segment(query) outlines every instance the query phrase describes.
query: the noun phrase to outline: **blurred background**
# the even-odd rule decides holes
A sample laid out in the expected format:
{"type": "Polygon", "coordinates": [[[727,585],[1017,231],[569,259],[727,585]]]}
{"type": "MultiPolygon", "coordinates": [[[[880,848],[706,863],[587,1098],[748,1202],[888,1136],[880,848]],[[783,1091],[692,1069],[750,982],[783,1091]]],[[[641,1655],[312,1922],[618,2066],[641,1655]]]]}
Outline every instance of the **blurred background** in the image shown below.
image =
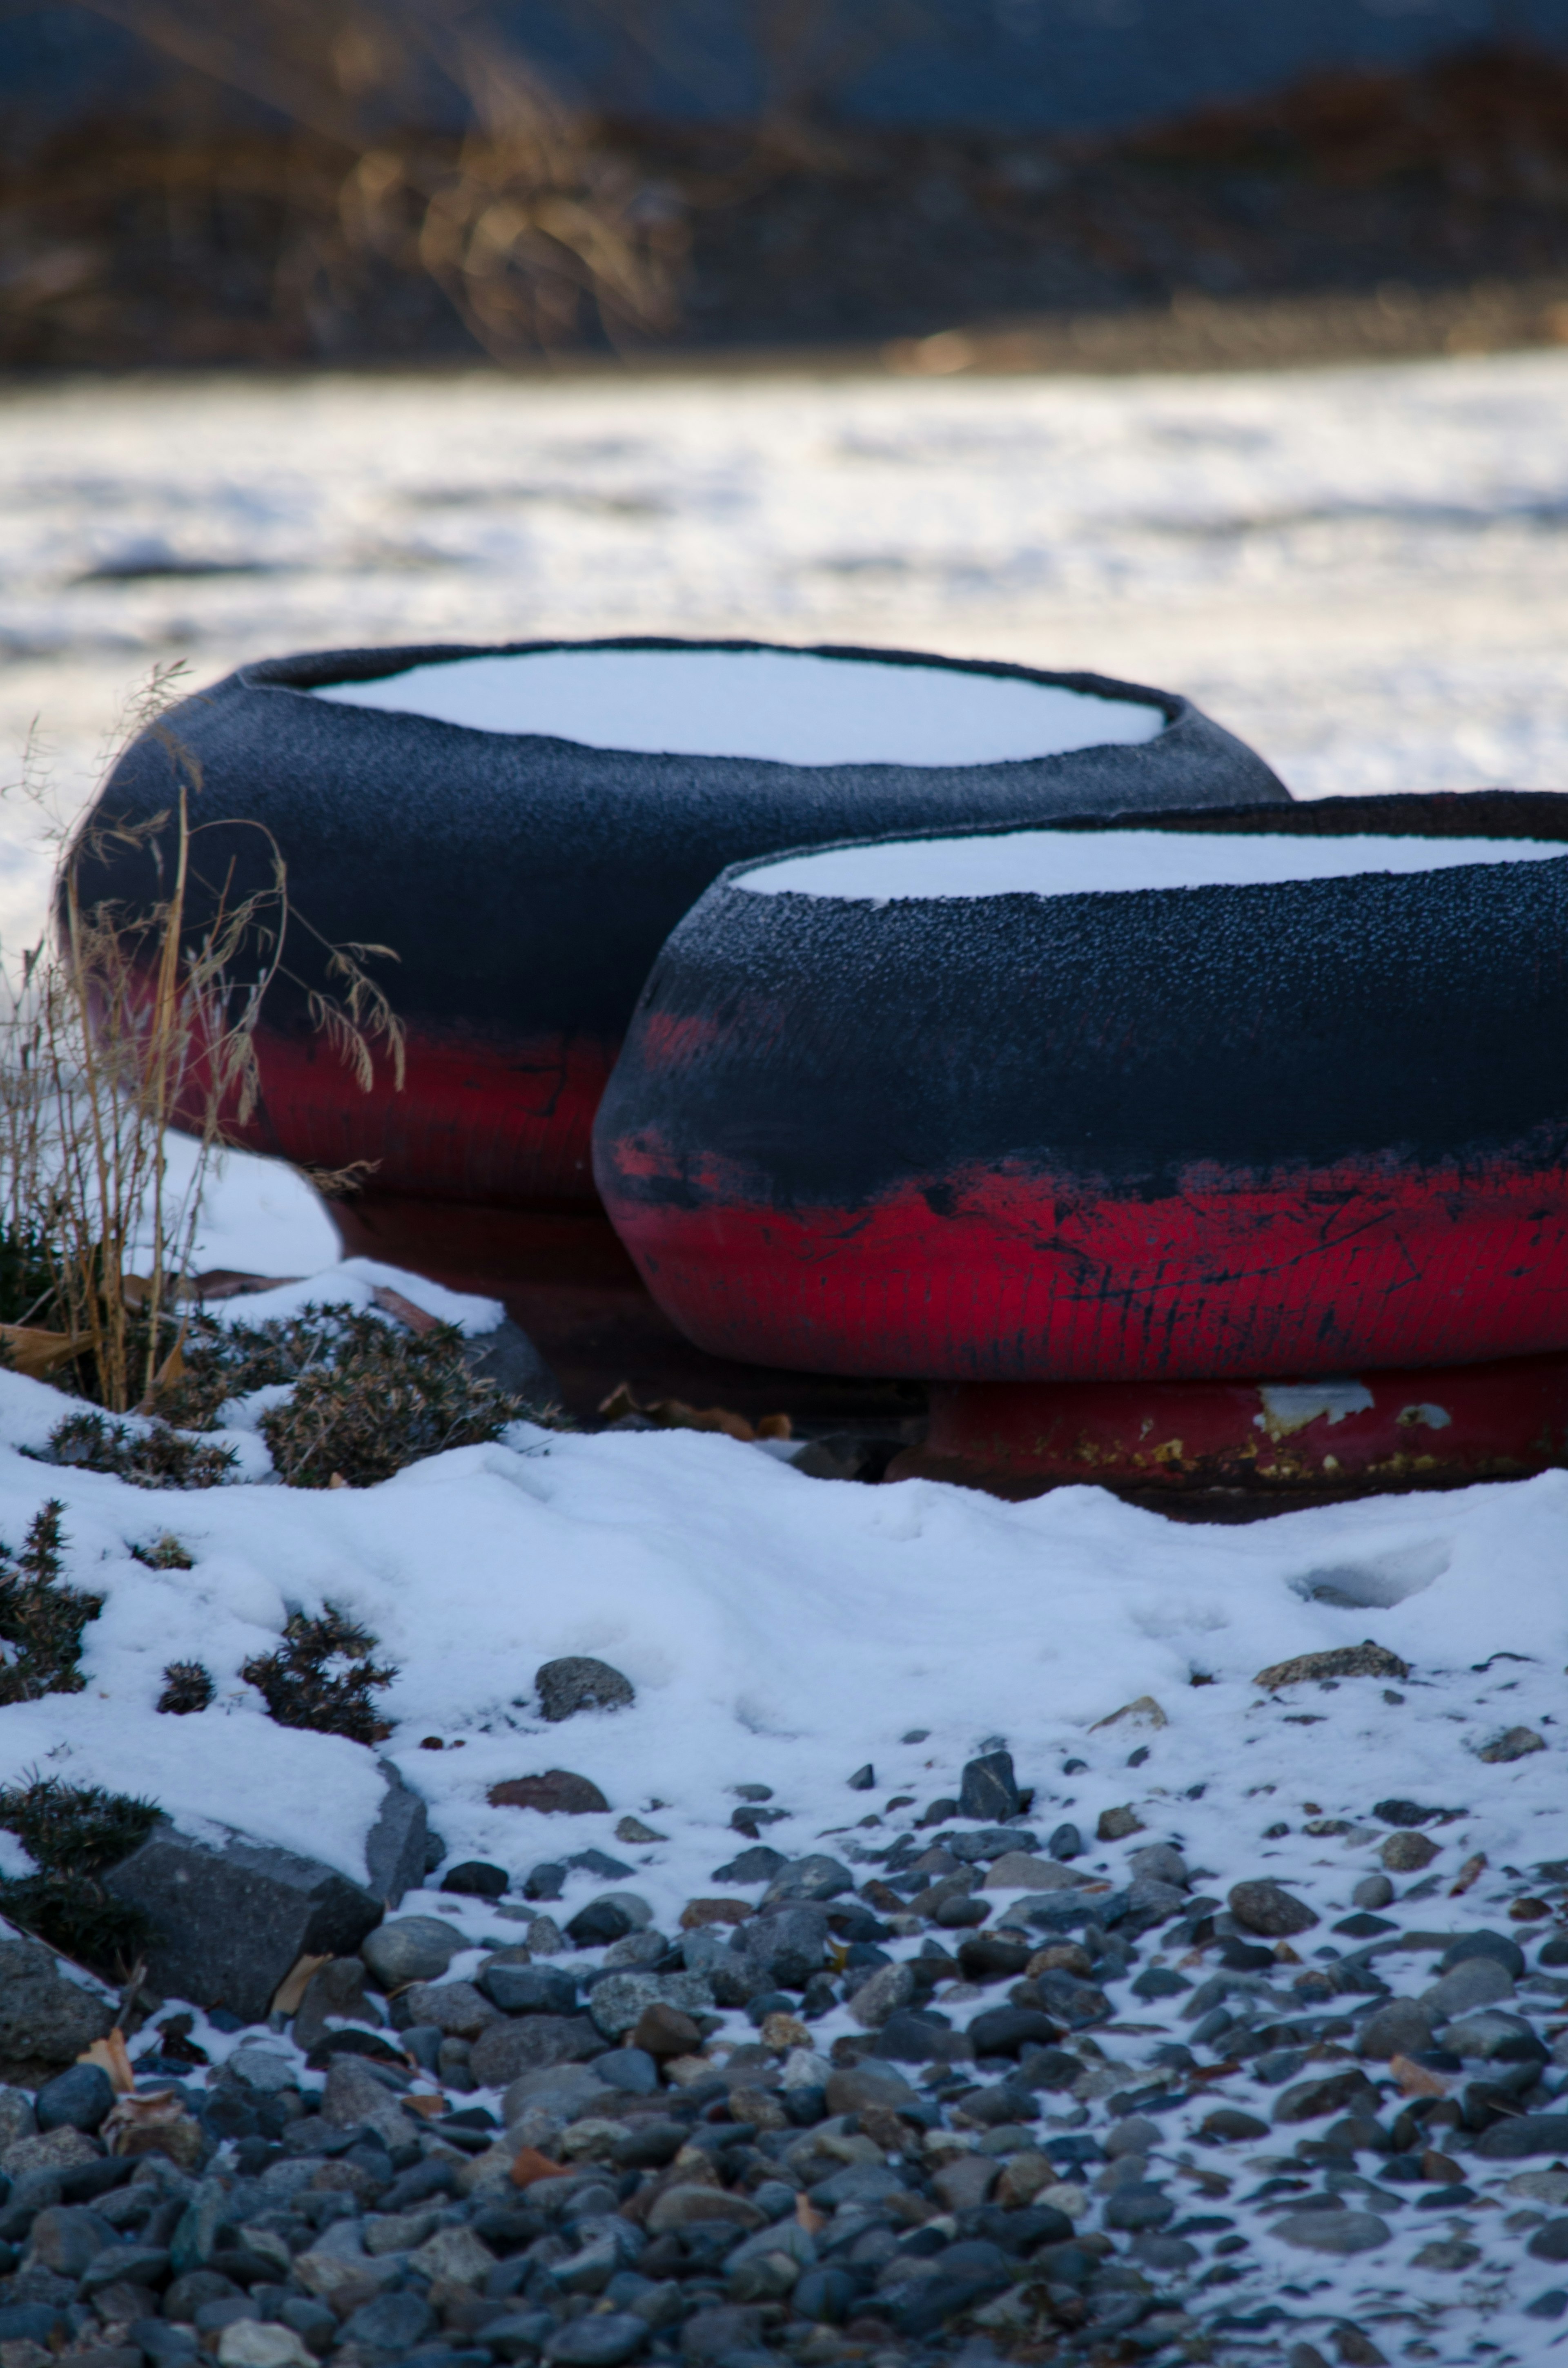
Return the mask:
{"type": "MultiPolygon", "coordinates": [[[[197,684],[244,657],[296,646],[651,630],[898,643],[1097,669],[1188,690],[1261,746],[1300,794],[1500,780],[1568,788],[1568,0],[96,0],[47,7],[0,0],[0,773],[29,771],[69,813],[85,792],[127,698],[152,666],[186,664],[197,684]]],[[[17,821],[0,840],[0,939],[35,924],[42,871],[17,821]]]]}
{"type": "Polygon", "coordinates": [[[978,334],[994,366],[1135,368],[1561,340],[1568,216],[1568,0],[103,0],[47,7],[12,3],[0,16],[5,167],[0,182],[0,359],[15,367],[332,362],[582,351],[715,351],[978,334]]]}

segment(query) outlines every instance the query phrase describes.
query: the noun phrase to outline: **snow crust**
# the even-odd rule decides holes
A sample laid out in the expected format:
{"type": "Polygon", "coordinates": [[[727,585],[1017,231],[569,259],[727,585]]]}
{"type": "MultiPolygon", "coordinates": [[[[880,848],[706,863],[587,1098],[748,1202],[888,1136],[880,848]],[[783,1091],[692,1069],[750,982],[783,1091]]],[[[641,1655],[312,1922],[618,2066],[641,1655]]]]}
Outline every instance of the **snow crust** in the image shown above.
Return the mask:
{"type": "Polygon", "coordinates": [[[740,874],[734,884],[756,894],[795,894],[844,900],[976,898],[1020,893],[1042,896],[1267,884],[1369,874],[1409,874],[1466,866],[1563,859],[1568,845],[1551,841],[1359,835],[1334,838],[1194,832],[1153,828],[1082,833],[1050,828],[1009,833],[879,842],[798,855],[740,874]]]}
{"type": "Polygon", "coordinates": [[[584,650],[478,657],[418,666],[377,680],[323,687],[312,695],[336,703],[421,716],[493,733],[542,734],[597,747],[696,756],[752,757],[810,766],[884,763],[929,768],[1036,758],[1096,746],[1148,742],[1165,727],[1165,712],[1149,703],[1106,699],[1006,677],[819,656],[797,651],[663,651],[584,650]]]}
{"type": "MultiPolygon", "coordinates": [[[[65,1403],[45,1385],[0,1372],[0,1536],[14,1545],[46,1495],[64,1500],[68,1575],[106,1598],[85,1637],[86,1691],[7,1709],[0,1718],[0,1783],[31,1769],[153,1793],[181,1826],[234,1825],[363,1876],[363,1840],[381,1796],[372,1754],[333,1737],[275,1727],[238,1673],[297,1608],[335,1601],[370,1628],[401,1672],[386,1701],[397,1731],[387,1748],[457,1857],[483,1856],[518,1873],[567,1847],[562,1821],[487,1805],[494,1782],[565,1763],[601,1785],[610,1815],[571,1821],[570,1846],[614,1849],[614,1820],[659,1798],[669,1844],[638,1853],[637,1881],[663,1919],[704,1885],[724,1854],[735,1782],[767,1782],[791,1814],[768,1839],[799,1852],[864,1808],[844,1787],[851,1769],[871,1759],[880,1793],[944,1791],[960,1761],[1000,1731],[1029,1780],[1091,1829],[1100,1809],[1149,1789],[1200,1858],[1232,1850],[1236,1783],[1310,1784],[1327,1809],[1361,1811],[1390,1786],[1389,1726],[1374,1689],[1350,1685],[1312,1702],[1331,1728],[1301,1771],[1296,1730],[1248,1721],[1256,1670],[1297,1652],[1359,1643],[1375,1613],[1378,1640],[1419,1663],[1428,1685],[1501,1652],[1527,1656],[1494,1672],[1514,1685],[1508,1717],[1526,1716],[1568,1654],[1568,1476],[1324,1508],[1231,1529],[1173,1524],[1085,1487],[1017,1505],[925,1481],[873,1489],[807,1480],[775,1455],[712,1435],[554,1435],[519,1423],[501,1443],[433,1457],[375,1489],[304,1492],[256,1479],[190,1495],[145,1493],[110,1477],[32,1462],[65,1403]],[[565,1653],[607,1657],[638,1688],[634,1708],[546,1728],[531,1692],[538,1665],[565,1653]],[[1149,1692],[1168,1713],[1146,1776],[1128,1777],[1125,1745],[1089,1733],[1096,1720],[1149,1692]],[[219,1682],[215,1706],[185,1719],[154,1713],[162,1669],[171,1658],[203,1659],[219,1682]],[[172,1528],[195,1558],[191,1571],[146,1569],[129,1551],[172,1528]],[[1056,1772],[1068,1754],[1088,1759],[1089,1772],[1063,1784],[1056,1772]]],[[[1560,1818],[1560,1780],[1551,1753],[1508,1767],[1482,1767],[1472,1676],[1455,1717],[1401,1724],[1399,1788],[1471,1804],[1494,1863],[1544,1855],[1560,1818]]],[[[297,1287],[301,1297],[348,1296],[342,1266],[297,1287]]],[[[404,1275],[399,1286],[426,1301],[432,1287],[404,1275]]]]}

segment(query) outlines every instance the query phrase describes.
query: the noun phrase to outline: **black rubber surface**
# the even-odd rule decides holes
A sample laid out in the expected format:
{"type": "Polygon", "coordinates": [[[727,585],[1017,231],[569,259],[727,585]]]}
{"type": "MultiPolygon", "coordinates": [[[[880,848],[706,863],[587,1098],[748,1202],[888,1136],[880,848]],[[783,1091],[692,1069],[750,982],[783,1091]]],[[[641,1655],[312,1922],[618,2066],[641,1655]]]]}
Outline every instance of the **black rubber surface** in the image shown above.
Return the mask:
{"type": "MultiPolygon", "coordinates": [[[[312,654],[256,663],[182,702],[121,758],[98,799],[95,820],[142,822],[169,803],[169,734],[201,765],[200,818],[264,820],[286,856],[294,904],[324,938],[390,944],[400,959],[386,979],[405,1023],[484,1038],[579,1032],[618,1041],[663,939],[726,863],[780,848],[939,824],[953,826],[1055,814],[1289,800],[1262,759],[1183,699],[1101,678],[856,649],[826,655],[938,666],[1153,702],[1171,719],[1154,741],[970,768],[828,767],[606,751],[556,739],[496,734],[303,697],[313,686],[375,679],[415,666],[497,649],[424,647],[312,654]]],[[[137,905],[157,892],[153,857],[113,847],[80,866],[85,901],[113,895],[137,905]]],[[[202,878],[259,885],[266,851],[254,832],[217,829],[200,846],[202,878]]],[[[513,643],[505,649],[764,647],[629,638],[592,644],[513,643]]],[[[268,1010],[273,1026],[302,1012],[304,986],[280,982],[268,1010]]],[[[296,939],[291,968],[306,982],[314,975],[314,950],[296,939]]]]}

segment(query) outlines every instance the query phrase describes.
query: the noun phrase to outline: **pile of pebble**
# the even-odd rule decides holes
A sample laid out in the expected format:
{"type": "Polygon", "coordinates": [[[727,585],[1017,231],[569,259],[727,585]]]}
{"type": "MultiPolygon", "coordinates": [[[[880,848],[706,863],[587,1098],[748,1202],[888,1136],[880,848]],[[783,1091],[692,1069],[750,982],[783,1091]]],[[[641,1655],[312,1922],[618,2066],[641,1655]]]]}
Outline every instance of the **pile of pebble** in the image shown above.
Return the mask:
{"type": "MultiPolygon", "coordinates": [[[[1005,1750],[983,1754],[896,1836],[789,1859],[739,1810],[741,1850],[662,1932],[635,1889],[608,1888],[561,1927],[547,1911],[561,1869],[540,1866],[511,1902],[504,1869],[455,1866],[445,1885],[502,1921],[481,1950],[440,1915],[395,1916],[354,1957],[310,1966],[267,2027],[176,2011],[133,2036],[129,2071],[112,2042],[55,2076],[0,2089],[0,2368],[177,2368],[212,2359],[222,2368],[486,2368],[495,2361],[591,2368],[678,2358],[698,2368],[937,2359],[1097,2362],[1244,2356],[1315,2368],[1332,2360],[1538,2358],[1568,2310],[1568,1863],[1539,1866],[1511,1930],[1460,1927],[1463,1873],[1430,1930],[1393,1891],[1431,1855],[1419,1803],[1380,1803],[1386,1873],[1362,1876],[1331,1925],[1287,1883],[1256,1874],[1220,1893],[1129,1811],[1106,1811],[1094,1839],[1126,1852],[1108,1877],[1074,1826],[1036,1832],[1005,1750]]],[[[6,2046],[25,2049],[24,1992],[58,2022],[60,1977],[36,1942],[0,1942],[6,2046]]]]}

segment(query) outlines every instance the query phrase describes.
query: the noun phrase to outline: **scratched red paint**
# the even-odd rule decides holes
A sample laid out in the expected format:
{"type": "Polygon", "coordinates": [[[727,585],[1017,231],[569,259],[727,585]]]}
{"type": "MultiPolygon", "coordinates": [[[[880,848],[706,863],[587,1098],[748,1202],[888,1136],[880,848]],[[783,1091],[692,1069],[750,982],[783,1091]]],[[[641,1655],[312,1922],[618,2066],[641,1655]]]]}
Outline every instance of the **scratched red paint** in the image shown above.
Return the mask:
{"type": "Polygon", "coordinates": [[[1300,1387],[1220,1381],[937,1384],[931,1391],[929,1431],[918,1461],[936,1476],[980,1475],[1046,1483],[1089,1481],[1165,1491],[1215,1486],[1260,1489],[1366,1484],[1400,1486],[1462,1483],[1545,1469],[1568,1455],[1568,1359],[1557,1354],[1436,1370],[1371,1371],[1343,1382],[1328,1382],[1315,1402],[1311,1380],[1300,1387]]]}
{"type": "Polygon", "coordinates": [[[731,1174],[673,1174],[647,1136],[600,1154],[600,1184],[613,1221],[660,1305],[690,1338],[710,1353],[818,1372],[997,1381],[1307,1375],[1517,1357],[1568,1348],[1568,1177],[1506,1165],[1412,1172],[1377,1160],[1258,1178],[1195,1171],[1172,1196],[1145,1201],[1032,1172],[980,1172],[903,1187],[863,1208],[761,1207],[731,1174]]]}
{"type": "Polygon", "coordinates": [[[391,1063],[378,1053],[372,1090],[363,1093],[335,1052],[320,1038],[301,1042],[264,1028],[256,1034],[262,1099],[248,1125],[231,1125],[234,1140],[302,1166],[335,1169],[359,1159],[376,1163],[370,1188],[470,1200],[596,1201],[590,1156],[593,1120],[619,1046],[584,1035],[479,1043],[409,1031],[405,1089],[396,1092],[391,1063]]]}

